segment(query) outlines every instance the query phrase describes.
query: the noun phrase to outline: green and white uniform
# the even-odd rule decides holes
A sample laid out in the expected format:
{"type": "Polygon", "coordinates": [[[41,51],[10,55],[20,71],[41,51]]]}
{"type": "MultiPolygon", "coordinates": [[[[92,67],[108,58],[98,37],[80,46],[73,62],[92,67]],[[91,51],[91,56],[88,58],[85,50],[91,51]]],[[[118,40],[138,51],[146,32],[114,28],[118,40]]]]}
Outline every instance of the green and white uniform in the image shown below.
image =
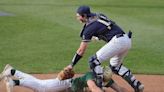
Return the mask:
{"type": "MultiPolygon", "coordinates": [[[[18,70],[16,70],[15,74],[13,76],[17,78],[19,78],[19,80],[14,80],[14,82],[17,81],[19,81],[19,84],[15,83],[15,86],[20,86],[32,89],[33,90],[36,92],[60,92],[64,90],[69,90],[67,91],[66,92],[70,91],[68,92],[82,92],[85,87],[87,87],[87,81],[90,80],[94,80],[94,77],[92,72],[88,72],[82,76],[77,78],[73,79],[62,80],[62,81],[57,78],[53,79],[48,79],[42,80],[35,77],[29,74],[22,72],[18,70]]],[[[111,80],[107,86],[110,86],[112,84],[112,80],[111,80]]]]}
{"type": "MultiPolygon", "coordinates": [[[[87,72],[86,74],[80,77],[73,79],[72,82],[71,90],[74,92],[82,92],[85,87],[87,87],[87,81],[90,80],[94,80],[96,83],[96,81],[92,72],[87,72]]],[[[109,81],[106,85],[103,86],[106,87],[110,87],[114,82],[114,80],[112,79],[110,80],[109,81]]]]}

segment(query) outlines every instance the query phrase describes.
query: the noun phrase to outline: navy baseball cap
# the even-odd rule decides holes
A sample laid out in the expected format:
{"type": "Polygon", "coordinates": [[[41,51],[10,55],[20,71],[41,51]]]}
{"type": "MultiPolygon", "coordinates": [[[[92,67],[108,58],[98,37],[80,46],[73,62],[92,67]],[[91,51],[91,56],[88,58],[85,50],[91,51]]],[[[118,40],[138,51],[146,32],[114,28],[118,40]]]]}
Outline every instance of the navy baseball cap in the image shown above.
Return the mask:
{"type": "Polygon", "coordinates": [[[83,5],[85,6],[81,6],[77,9],[77,13],[81,15],[85,14],[89,17],[97,15],[95,13],[91,13],[90,8],[91,7],[87,6],[83,5]]]}

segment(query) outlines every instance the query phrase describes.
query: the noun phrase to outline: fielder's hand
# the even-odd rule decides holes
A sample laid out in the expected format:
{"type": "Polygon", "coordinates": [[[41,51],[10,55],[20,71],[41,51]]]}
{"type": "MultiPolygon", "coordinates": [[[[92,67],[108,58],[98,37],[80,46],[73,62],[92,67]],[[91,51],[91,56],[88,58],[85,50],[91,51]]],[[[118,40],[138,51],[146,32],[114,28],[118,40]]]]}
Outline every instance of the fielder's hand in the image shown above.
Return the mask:
{"type": "Polygon", "coordinates": [[[63,69],[69,70],[73,70],[73,69],[72,65],[69,65],[63,69]]]}
{"type": "Polygon", "coordinates": [[[60,71],[57,77],[60,79],[58,80],[63,80],[73,78],[73,77],[75,73],[72,69],[65,69],[61,71],[60,71]]]}

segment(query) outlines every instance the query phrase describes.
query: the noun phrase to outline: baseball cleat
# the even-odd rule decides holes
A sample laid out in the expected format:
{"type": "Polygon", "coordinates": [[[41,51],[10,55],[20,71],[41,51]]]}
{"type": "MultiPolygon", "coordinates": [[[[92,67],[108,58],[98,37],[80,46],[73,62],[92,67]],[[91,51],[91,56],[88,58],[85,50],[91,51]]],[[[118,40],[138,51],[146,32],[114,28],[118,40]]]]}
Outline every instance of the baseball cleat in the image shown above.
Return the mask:
{"type": "Polygon", "coordinates": [[[2,73],[0,75],[0,81],[5,77],[11,76],[11,70],[14,68],[8,64],[7,64],[4,69],[2,73]]]}
{"type": "Polygon", "coordinates": [[[143,92],[144,88],[144,86],[145,85],[141,84],[138,89],[139,89],[139,92],[143,92]]]}
{"type": "Polygon", "coordinates": [[[4,77],[4,81],[6,86],[6,91],[9,92],[13,92],[14,82],[10,77],[4,77]]]}
{"type": "Polygon", "coordinates": [[[135,92],[143,92],[144,88],[144,85],[139,82],[138,83],[139,85],[138,86],[135,90],[135,92]]]}

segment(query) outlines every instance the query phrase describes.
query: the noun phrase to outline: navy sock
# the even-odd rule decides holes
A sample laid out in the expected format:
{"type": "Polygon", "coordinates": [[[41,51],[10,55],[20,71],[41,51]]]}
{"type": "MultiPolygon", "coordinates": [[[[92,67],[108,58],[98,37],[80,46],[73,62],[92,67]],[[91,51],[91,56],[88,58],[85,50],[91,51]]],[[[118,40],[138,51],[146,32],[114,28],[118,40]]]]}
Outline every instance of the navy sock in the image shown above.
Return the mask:
{"type": "Polygon", "coordinates": [[[20,81],[18,80],[13,80],[15,84],[16,85],[20,85],[20,81]]]}
{"type": "Polygon", "coordinates": [[[16,70],[15,69],[11,69],[11,75],[13,76],[15,74],[16,70]]]}

